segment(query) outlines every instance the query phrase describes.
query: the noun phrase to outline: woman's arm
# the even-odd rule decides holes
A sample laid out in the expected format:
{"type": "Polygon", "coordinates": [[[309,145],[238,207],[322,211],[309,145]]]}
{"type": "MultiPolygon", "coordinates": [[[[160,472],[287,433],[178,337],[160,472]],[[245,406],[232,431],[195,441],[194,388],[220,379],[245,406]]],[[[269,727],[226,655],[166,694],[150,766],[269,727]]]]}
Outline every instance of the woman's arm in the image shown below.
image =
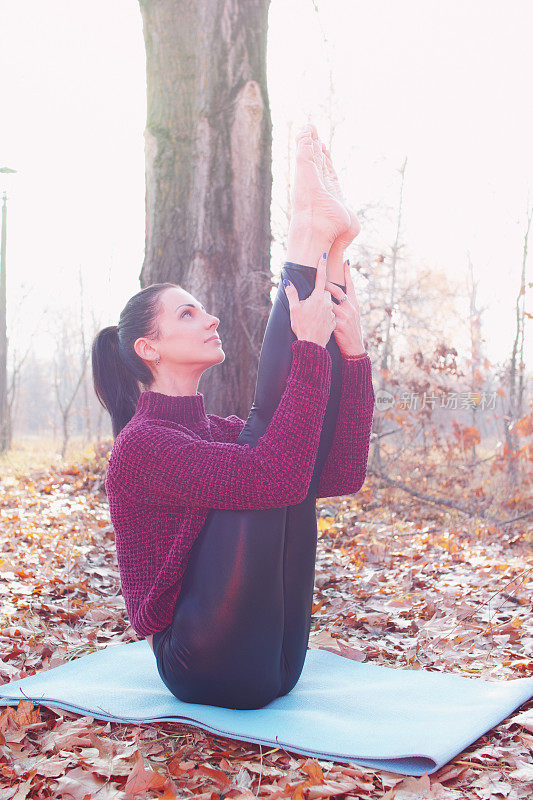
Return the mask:
{"type": "Polygon", "coordinates": [[[363,485],[366,475],[375,396],[372,381],[372,368],[370,358],[366,356],[362,359],[355,361],[342,358],[342,386],[339,410],[333,443],[321,473],[318,488],[318,497],[329,497],[356,493],[363,485]]]}
{"type": "Polygon", "coordinates": [[[331,385],[331,357],[326,348],[307,340],[296,340],[292,345],[291,369],[283,396],[265,432],[255,447],[244,445],[204,440],[183,428],[171,427],[155,420],[143,421],[129,429],[127,436],[115,445],[110,461],[106,483],[108,495],[114,491],[128,494],[137,502],[162,506],[179,503],[191,506],[233,510],[253,510],[283,507],[301,502],[308,491],[316,458],[322,425],[331,385]]]}
{"type": "Polygon", "coordinates": [[[363,341],[359,307],[349,267],[349,261],[344,261],[345,288],[334,283],[329,283],[330,291],[339,302],[332,306],[337,320],[334,335],[342,355],[342,389],[334,440],[321,474],[318,490],[318,497],[325,497],[356,493],[365,481],[375,398],[372,382],[371,363],[368,354],[359,359],[358,354],[365,352],[363,341]]]}
{"type": "Polygon", "coordinates": [[[214,414],[209,413],[205,415],[209,418],[213,436],[216,441],[224,442],[235,443],[246,422],[235,415],[231,415],[225,418],[219,416],[214,414]]]}

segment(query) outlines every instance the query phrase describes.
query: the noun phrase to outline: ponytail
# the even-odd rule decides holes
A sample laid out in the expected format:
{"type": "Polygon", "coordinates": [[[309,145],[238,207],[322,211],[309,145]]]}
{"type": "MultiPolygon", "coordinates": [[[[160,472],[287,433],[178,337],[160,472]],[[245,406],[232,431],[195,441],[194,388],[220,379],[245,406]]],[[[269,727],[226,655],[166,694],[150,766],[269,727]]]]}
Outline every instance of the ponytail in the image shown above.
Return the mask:
{"type": "Polygon", "coordinates": [[[139,383],[132,372],[122,361],[119,352],[118,327],[114,325],[102,329],[95,337],[92,348],[92,364],[94,389],[101,404],[107,409],[111,416],[114,438],[132,417],[135,411],[140,392],[139,383]]]}
{"type": "Polygon", "coordinates": [[[93,340],[92,355],[93,386],[99,401],[111,416],[113,434],[115,438],[134,415],[141,390],[141,385],[147,388],[153,383],[154,376],[147,364],[134,350],[134,342],[141,337],[158,336],[157,316],[159,309],[159,297],[166,288],[181,286],[173,283],[151,284],[130,299],[121,313],[119,324],[106,327],[99,331],[93,340]]]}

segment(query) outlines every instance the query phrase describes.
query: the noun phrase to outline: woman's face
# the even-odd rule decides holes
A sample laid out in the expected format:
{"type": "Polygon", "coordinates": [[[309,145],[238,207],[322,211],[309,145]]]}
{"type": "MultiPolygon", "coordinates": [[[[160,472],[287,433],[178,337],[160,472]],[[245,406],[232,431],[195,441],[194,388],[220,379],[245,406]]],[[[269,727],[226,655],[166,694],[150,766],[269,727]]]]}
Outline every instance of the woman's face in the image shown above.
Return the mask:
{"type": "MultiPolygon", "coordinates": [[[[165,367],[175,369],[189,366],[203,369],[226,360],[217,331],[220,320],[206,311],[201,303],[183,289],[173,287],[164,290],[160,296],[161,309],[157,319],[160,335],[157,340],[145,340],[150,342],[162,361],[157,368],[165,367]]],[[[145,354],[139,353],[143,357],[155,357],[154,350],[145,350],[145,354]]],[[[140,344],[143,340],[137,340],[140,344]]]]}

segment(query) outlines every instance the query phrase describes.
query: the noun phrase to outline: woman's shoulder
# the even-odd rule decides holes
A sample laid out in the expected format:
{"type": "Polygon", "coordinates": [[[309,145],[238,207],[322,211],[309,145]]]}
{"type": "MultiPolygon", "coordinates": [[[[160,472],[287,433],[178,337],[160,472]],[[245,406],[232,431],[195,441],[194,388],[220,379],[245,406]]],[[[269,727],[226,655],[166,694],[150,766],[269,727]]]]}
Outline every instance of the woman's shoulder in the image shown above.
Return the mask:
{"type": "Polygon", "coordinates": [[[124,469],[128,462],[130,453],[134,453],[142,440],[143,430],[139,431],[138,426],[130,420],[120,431],[115,438],[111,451],[109,459],[106,477],[106,485],[110,484],[124,469]]]}
{"type": "Polygon", "coordinates": [[[145,424],[139,423],[139,421],[132,418],[120,431],[115,438],[111,454],[110,461],[120,453],[128,449],[131,445],[135,445],[145,436],[149,435],[149,427],[145,424]]]}
{"type": "Polygon", "coordinates": [[[155,442],[168,440],[179,441],[186,440],[193,437],[193,433],[184,425],[170,423],[164,420],[133,417],[118,434],[113,445],[111,456],[120,454],[141,452],[144,448],[153,446],[155,442]]]}
{"type": "Polygon", "coordinates": [[[123,427],[114,440],[109,459],[106,476],[106,487],[119,489],[141,470],[145,470],[151,453],[157,452],[163,454],[169,452],[165,445],[171,437],[173,445],[188,440],[187,430],[183,426],[179,430],[171,429],[166,425],[158,424],[160,420],[142,419],[134,417],[123,427]]]}

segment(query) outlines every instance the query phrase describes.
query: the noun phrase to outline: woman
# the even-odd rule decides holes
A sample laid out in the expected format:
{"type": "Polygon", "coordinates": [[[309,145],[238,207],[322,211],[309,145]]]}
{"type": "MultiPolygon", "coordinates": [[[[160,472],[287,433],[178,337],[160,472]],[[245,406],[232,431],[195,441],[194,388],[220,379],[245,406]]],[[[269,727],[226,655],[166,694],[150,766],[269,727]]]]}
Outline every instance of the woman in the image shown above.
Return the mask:
{"type": "Polygon", "coordinates": [[[151,644],[162,681],[181,701],[244,709],[259,708],[294,688],[303,667],[310,629],[317,533],[316,498],[357,492],[365,479],[374,401],[370,360],[364,350],[357,301],[347,262],[342,264],[342,250],[360,230],[355,216],[344,207],[330,156],[310,124],[299,133],[287,258],[262,343],[254,402],[246,422],[233,415],[223,418],[205,412],[203,395],[196,390],[202,372],[226,359],[217,332],[219,320],[178,284],[152,284],[128,300],[117,325],[102,329],[93,341],[93,373],[96,395],[111,414],[115,439],[105,482],[115,531],[121,585],[132,627],[151,644]],[[330,251],[330,276],[336,281],[327,281],[325,258],[330,251]]]}

